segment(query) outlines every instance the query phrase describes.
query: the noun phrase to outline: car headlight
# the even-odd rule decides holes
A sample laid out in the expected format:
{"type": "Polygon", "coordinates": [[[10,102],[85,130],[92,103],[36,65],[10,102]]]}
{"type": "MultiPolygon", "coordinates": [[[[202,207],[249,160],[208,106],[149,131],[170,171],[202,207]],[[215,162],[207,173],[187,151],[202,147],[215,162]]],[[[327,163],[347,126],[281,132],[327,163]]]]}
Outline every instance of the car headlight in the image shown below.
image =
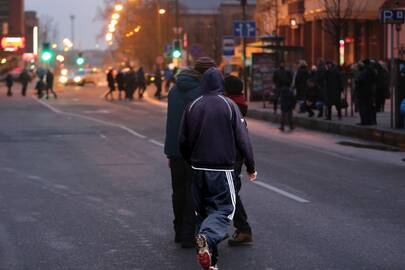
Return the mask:
{"type": "Polygon", "coordinates": [[[66,76],[61,76],[59,80],[60,82],[60,83],[64,84],[67,83],[68,79],[66,76]]]}
{"type": "Polygon", "coordinates": [[[81,82],[82,80],[83,79],[79,76],[75,76],[74,78],[74,82],[77,83],[81,82]]]}

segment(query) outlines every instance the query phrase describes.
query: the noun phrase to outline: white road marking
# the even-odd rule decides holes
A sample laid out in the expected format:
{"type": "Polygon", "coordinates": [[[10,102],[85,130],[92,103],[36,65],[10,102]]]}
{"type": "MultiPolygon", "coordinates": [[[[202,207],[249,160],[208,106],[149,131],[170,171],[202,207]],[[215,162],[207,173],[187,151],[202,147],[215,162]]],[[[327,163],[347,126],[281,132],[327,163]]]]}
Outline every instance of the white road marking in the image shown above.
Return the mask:
{"type": "Polygon", "coordinates": [[[27,177],[32,180],[41,180],[42,178],[38,176],[32,175],[28,175],[27,177]]]}
{"type": "Polygon", "coordinates": [[[160,142],[153,139],[149,139],[148,142],[149,142],[160,147],[164,147],[164,144],[160,142]]]}
{"type": "Polygon", "coordinates": [[[110,111],[106,110],[90,110],[88,111],[84,111],[84,113],[89,114],[110,114],[110,111]]]}
{"type": "Polygon", "coordinates": [[[131,129],[124,125],[113,123],[115,122],[111,122],[103,120],[102,120],[88,116],[83,115],[75,113],[65,112],[61,111],[57,109],[51,105],[35,98],[33,99],[35,100],[57,114],[63,114],[69,116],[71,116],[88,120],[102,124],[113,127],[119,128],[126,131],[132,135],[141,139],[146,139],[147,137],[131,129]]]}
{"type": "Polygon", "coordinates": [[[261,187],[279,194],[283,196],[293,200],[300,203],[307,203],[311,202],[309,201],[291,193],[278,188],[263,182],[259,181],[253,181],[252,183],[256,185],[261,187]]]}
{"type": "Polygon", "coordinates": [[[108,137],[103,134],[99,134],[100,137],[104,139],[108,139],[106,138],[108,137]]]}

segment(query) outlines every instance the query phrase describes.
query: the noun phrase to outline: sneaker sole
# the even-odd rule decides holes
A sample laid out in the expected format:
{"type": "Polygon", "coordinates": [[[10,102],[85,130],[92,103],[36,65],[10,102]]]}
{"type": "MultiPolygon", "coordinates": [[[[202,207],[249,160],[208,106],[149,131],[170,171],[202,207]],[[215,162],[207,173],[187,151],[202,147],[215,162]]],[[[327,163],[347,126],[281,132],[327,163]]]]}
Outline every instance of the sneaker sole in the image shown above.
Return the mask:
{"type": "Polygon", "coordinates": [[[203,269],[210,270],[211,266],[211,256],[209,251],[207,242],[205,237],[201,235],[198,235],[196,238],[196,245],[198,250],[197,259],[197,260],[203,269]]]}

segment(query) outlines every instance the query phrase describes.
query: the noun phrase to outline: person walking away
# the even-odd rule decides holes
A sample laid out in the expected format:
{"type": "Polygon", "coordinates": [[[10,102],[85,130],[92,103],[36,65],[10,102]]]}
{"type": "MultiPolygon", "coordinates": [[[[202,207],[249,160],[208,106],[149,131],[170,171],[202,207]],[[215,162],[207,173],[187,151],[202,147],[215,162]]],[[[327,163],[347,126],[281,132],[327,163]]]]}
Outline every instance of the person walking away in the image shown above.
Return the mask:
{"type": "Polygon", "coordinates": [[[29,81],[30,83],[31,77],[27,70],[25,68],[22,73],[21,73],[19,77],[22,86],[21,95],[25,97],[27,92],[29,81]]]}
{"type": "Polygon", "coordinates": [[[341,93],[343,92],[343,88],[342,75],[337,65],[330,61],[327,61],[326,65],[325,78],[324,76],[325,82],[325,92],[326,114],[326,120],[332,120],[332,106],[335,106],[338,114],[338,119],[340,120],[342,116],[341,111],[341,93]]]}
{"type": "Polygon", "coordinates": [[[119,95],[119,100],[123,99],[122,98],[122,92],[126,91],[125,90],[125,82],[124,73],[122,69],[120,69],[117,74],[115,78],[115,83],[116,81],[119,95]]]}
{"type": "Polygon", "coordinates": [[[191,165],[193,170],[192,181],[192,193],[195,210],[197,217],[197,234],[196,238],[197,254],[197,260],[203,269],[217,269],[218,255],[217,245],[226,238],[228,227],[234,216],[236,199],[235,191],[233,183],[236,152],[237,147],[245,158],[245,163],[250,180],[254,181],[257,175],[253,155],[253,151],[246,126],[236,104],[231,100],[223,96],[224,92],[224,80],[219,70],[215,68],[211,68],[204,73],[202,80],[202,87],[203,95],[187,106],[183,115],[179,138],[180,142],[180,151],[184,159],[191,165]]]}
{"type": "Polygon", "coordinates": [[[49,99],[49,90],[53,95],[56,100],[57,98],[57,94],[55,92],[53,88],[54,84],[54,74],[49,70],[48,69],[46,76],[46,99],[49,99]]]}
{"type": "Polygon", "coordinates": [[[13,95],[12,90],[12,89],[14,82],[13,76],[9,73],[6,77],[5,82],[6,80],[7,92],[7,96],[11,97],[13,95]]]}
{"type": "Polygon", "coordinates": [[[145,91],[146,89],[146,82],[145,73],[143,67],[140,67],[137,72],[138,88],[138,95],[139,99],[142,99],[145,91]]]}
{"type": "Polygon", "coordinates": [[[45,76],[41,75],[38,80],[36,84],[35,89],[37,92],[37,96],[40,100],[43,96],[43,91],[46,90],[46,85],[44,81],[44,77],[45,76]]]}
{"type": "Polygon", "coordinates": [[[274,92],[272,97],[273,107],[274,113],[277,113],[278,108],[278,104],[280,96],[280,92],[282,87],[286,86],[290,87],[292,82],[293,75],[292,75],[291,71],[285,69],[285,64],[284,62],[280,62],[279,68],[276,70],[273,76],[273,81],[275,85],[275,87],[274,92]]]}
{"type": "MultiPolygon", "coordinates": [[[[237,148],[236,153],[236,157],[234,171],[235,176],[234,179],[234,183],[236,194],[236,208],[233,221],[234,226],[236,229],[231,239],[228,240],[228,246],[237,246],[249,244],[253,241],[252,236],[252,230],[248,220],[247,214],[239,194],[242,186],[241,177],[242,169],[244,158],[239,150],[237,148]]],[[[239,109],[241,113],[242,117],[246,118],[248,107],[245,97],[243,93],[243,81],[237,77],[231,75],[225,78],[225,93],[228,98],[235,102],[239,109]]]]}
{"type": "Polygon", "coordinates": [[[155,79],[154,83],[156,87],[156,91],[154,96],[158,99],[161,99],[162,95],[162,84],[161,71],[159,67],[160,66],[157,66],[155,72],[155,79]]]}
{"type": "Polygon", "coordinates": [[[206,61],[197,60],[196,64],[193,69],[189,68],[182,69],[178,75],[176,83],[169,91],[168,96],[168,103],[164,152],[167,157],[171,172],[172,190],[172,202],[174,217],[173,221],[175,236],[175,243],[181,243],[181,248],[190,248],[195,246],[195,214],[192,201],[191,190],[191,184],[192,170],[189,164],[183,158],[180,152],[178,139],[181,120],[185,107],[196,99],[202,95],[201,81],[202,75],[208,68],[215,66],[215,62],[210,58],[206,58],[206,61]]]}
{"type": "Polygon", "coordinates": [[[107,99],[109,95],[112,101],[114,99],[113,94],[116,89],[115,82],[114,74],[114,70],[112,68],[108,70],[107,77],[106,77],[108,85],[109,90],[108,91],[103,97],[107,99]]]}
{"type": "Polygon", "coordinates": [[[296,103],[296,99],[294,93],[294,91],[289,87],[285,86],[281,88],[280,93],[280,104],[282,116],[281,114],[281,125],[279,129],[283,132],[285,131],[285,125],[288,124],[291,132],[294,128],[293,123],[293,111],[295,107],[296,103]]]}

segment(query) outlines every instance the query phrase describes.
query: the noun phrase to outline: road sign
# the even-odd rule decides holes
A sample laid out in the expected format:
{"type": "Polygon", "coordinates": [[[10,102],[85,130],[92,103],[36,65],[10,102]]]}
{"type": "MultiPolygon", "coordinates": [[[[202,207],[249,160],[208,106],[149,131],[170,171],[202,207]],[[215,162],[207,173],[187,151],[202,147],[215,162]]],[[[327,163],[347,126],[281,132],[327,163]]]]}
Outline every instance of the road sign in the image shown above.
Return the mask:
{"type": "Polygon", "coordinates": [[[381,13],[380,19],[383,24],[404,24],[405,22],[405,10],[382,10],[381,13]]]}
{"type": "Polygon", "coordinates": [[[234,36],[237,37],[244,37],[251,38],[256,36],[256,22],[254,21],[241,21],[237,20],[239,21],[234,21],[234,36]]]}
{"type": "Polygon", "coordinates": [[[232,36],[224,36],[223,39],[223,54],[226,58],[227,56],[229,57],[233,56],[235,53],[234,45],[235,45],[234,41],[234,37],[232,36]]]}

